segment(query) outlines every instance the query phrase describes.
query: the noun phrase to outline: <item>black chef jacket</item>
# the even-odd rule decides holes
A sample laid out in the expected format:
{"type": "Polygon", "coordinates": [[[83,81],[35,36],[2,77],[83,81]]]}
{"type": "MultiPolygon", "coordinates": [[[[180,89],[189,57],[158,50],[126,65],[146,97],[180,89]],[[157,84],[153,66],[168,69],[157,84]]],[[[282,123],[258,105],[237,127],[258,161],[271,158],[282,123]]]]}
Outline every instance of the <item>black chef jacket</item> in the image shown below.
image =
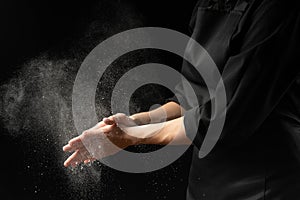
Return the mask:
{"type": "MultiPolygon", "coordinates": [[[[187,199],[192,200],[206,199],[211,200],[227,200],[285,199],[289,200],[300,199],[300,77],[299,73],[300,67],[299,60],[300,13],[299,6],[296,0],[223,0],[199,0],[193,12],[190,25],[193,38],[203,46],[214,60],[223,78],[227,97],[227,113],[224,127],[220,138],[212,151],[206,157],[199,159],[198,153],[210,121],[210,107],[211,101],[202,78],[188,62],[183,62],[182,73],[189,81],[196,92],[200,106],[192,107],[185,105],[184,123],[187,136],[193,138],[188,134],[196,130],[197,134],[193,140],[194,150],[190,172],[187,199]]],[[[176,97],[185,99],[185,89],[179,84],[176,89],[177,93],[176,97]]],[[[195,57],[192,50],[186,53],[195,57]]]]}

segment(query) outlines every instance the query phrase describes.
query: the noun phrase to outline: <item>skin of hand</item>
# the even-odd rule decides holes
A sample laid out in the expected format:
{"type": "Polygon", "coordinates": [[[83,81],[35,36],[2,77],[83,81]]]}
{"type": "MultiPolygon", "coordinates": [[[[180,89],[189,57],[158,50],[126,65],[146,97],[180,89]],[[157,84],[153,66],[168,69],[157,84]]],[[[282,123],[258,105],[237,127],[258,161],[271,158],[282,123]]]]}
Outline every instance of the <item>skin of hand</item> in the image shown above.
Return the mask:
{"type": "Polygon", "coordinates": [[[116,115],[108,118],[108,120],[103,122],[109,124],[115,122],[124,132],[128,132],[131,136],[135,136],[135,144],[154,144],[165,145],[169,144],[174,145],[191,145],[191,140],[186,136],[185,129],[183,121],[184,121],[184,117],[178,117],[174,119],[164,122],[145,125],[135,126],[135,120],[129,117],[124,114],[120,113],[116,115]],[[129,133],[128,131],[134,130],[135,129],[134,133],[129,133]]]}
{"type": "MultiPolygon", "coordinates": [[[[86,163],[112,155],[125,148],[131,145],[137,144],[138,139],[131,136],[125,133],[119,128],[115,122],[116,120],[111,117],[109,118],[105,118],[100,122],[90,129],[86,130],[80,135],[70,140],[67,145],[63,146],[63,151],[73,152],[64,163],[65,167],[71,166],[75,166],[82,162],[86,163]],[[111,142],[115,144],[116,145],[112,145],[111,142]]],[[[128,120],[126,116],[126,121],[124,117],[122,122],[124,125],[131,126],[135,125],[132,120],[128,120]]]]}
{"type": "Polygon", "coordinates": [[[85,131],[80,135],[70,140],[63,148],[64,151],[73,152],[73,153],[64,163],[65,166],[75,166],[79,163],[83,162],[86,163],[112,155],[125,148],[132,145],[143,144],[158,144],[167,145],[171,140],[175,144],[190,144],[190,140],[186,138],[184,128],[182,122],[183,118],[181,116],[183,112],[182,108],[177,104],[173,102],[170,102],[152,111],[139,113],[129,117],[120,113],[108,118],[105,118],[100,122],[90,129],[85,131]],[[123,131],[127,127],[132,127],[145,124],[148,124],[152,122],[157,123],[162,121],[164,122],[163,127],[157,134],[148,138],[138,138],[128,134],[123,131]],[[111,142],[116,144],[112,146],[111,142]]]}

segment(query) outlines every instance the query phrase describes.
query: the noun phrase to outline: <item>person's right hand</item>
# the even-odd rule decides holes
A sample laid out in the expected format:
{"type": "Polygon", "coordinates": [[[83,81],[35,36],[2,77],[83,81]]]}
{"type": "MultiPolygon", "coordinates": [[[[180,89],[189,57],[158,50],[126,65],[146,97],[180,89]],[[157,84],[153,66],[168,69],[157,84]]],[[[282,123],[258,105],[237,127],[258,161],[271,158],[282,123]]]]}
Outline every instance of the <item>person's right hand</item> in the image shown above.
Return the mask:
{"type": "Polygon", "coordinates": [[[106,125],[116,124],[119,128],[124,129],[131,127],[138,126],[138,124],[130,117],[122,113],[118,113],[114,115],[107,118],[104,118],[103,121],[106,125]]]}
{"type": "Polygon", "coordinates": [[[137,125],[134,119],[133,119],[122,113],[117,114],[103,120],[105,124],[111,124],[115,123],[122,131],[128,135],[138,139],[138,143],[143,142],[145,138],[148,138],[153,136],[163,129],[165,124],[163,123],[158,123],[142,125],[137,125]]]}

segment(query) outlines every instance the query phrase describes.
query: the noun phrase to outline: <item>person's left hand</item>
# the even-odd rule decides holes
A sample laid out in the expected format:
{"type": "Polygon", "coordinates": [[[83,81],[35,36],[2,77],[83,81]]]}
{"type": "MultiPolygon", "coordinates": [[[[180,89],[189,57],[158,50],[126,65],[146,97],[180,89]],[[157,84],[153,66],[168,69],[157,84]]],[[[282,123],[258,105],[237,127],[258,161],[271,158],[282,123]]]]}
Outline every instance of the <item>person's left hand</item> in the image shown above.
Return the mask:
{"type": "MultiPolygon", "coordinates": [[[[86,163],[112,155],[125,148],[131,145],[136,145],[137,139],[127,134],[120,129],[115,122],[114,117],[105,118],[95,126],[85,131],[80,135],[70,140],[67,145],[64,146],[62,150],[72,152],[74,153],[64,162],[64,166],[75,166],[82,162],[86,163]]],[[[128,125],[135,125],[130,123],[128,125]]]]}

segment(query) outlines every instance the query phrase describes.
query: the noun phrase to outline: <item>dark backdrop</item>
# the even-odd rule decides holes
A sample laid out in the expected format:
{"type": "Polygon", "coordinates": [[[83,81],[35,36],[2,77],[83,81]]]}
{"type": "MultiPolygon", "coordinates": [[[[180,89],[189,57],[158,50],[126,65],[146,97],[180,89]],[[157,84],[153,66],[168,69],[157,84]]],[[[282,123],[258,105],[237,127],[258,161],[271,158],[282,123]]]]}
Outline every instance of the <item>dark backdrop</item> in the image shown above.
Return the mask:
{"type": "MultiPolygon", "coordinates": [[[[3,54],[1,68],[1,78],[5,78],[21,63],[31,57],[36,56],[39,52],[52,46],[82,30],[82,27],[86,26],[87,18],[91,16],[90,12],[94,5],[101,1],[92,0],[87,2],[64,0],[65,1],[53,0],[40,1],[36,0],[19,1],[15,0],[10,1],[6,0],[2,1],[1,22],[2,20],[1,38],[1,51],[3,54]]],[[[192,10],[196,0],[188,1],[176,1],[166,0],[162,1],[156,0],[147,1],[127,0],[120,0],[118,1],[134,6],[143,20],[143,26],[156,26],[169,28],[188,33],[188,24],[192,10]]],[[[116,2],[117,0],[112,0],[116,2]]]]}
{"type": "MultiPolygon", "coordinates": [[[[143,174],[130,174],[116,171],[103,166],[94,166],[102,175],[101,181],[78,181],[74,184],[70,184],[70,177],[80,178],[80,172],[67,171],[63,168],[62,163],[57,164],[55,151],[62,148],[56,142],[54,137],[40,138],[35,137],[32,132],[52,132],[42,126],[26,128],[8,128],[7,124],[16,119],[7,119],[5,112],[14,112],[12,116],[21,122],[24,115],[32,115],[23,103],[12,111],[6,107],[19,100],[14,96],[7,98],[7,92],[1,91],[1,155],[1,189],[2,199],[15,199],[20,196],[26,199],[184,199],[186,189],[190,158],[190,150],[173,164],[159,171],[143,174]],[[17,130],[18,134],[12,135],[11,130],[17,130]]],[[[103,0],[86,2],[50,0],[43,1],[31,0],[25,1],[7,0],[2,2],[1,18],[2,22],[1,39],[1,50],[2,54],[0,78],[1,83],[9,87],[12,79],[17,75],[27,79],[33,78],[26,73],[26,63],[40,56],[41,52],[49,51],[47,59],[62,59],[66,57],[76,57],[77,53],[72,53],[74,49],[81,50],[81,48],[85,50],[78,54],[78,64],[98,42],[95,38],[95,43],[79,42],[79,45],[74,45],[80,38],[94,37],[83,35],[83,30],[89,29],[89,24],[97,18],[103,21],[107,20],[117,12],[123,12],[123,5],[130,6],[129,12],[134,12],[135,21],[140,21],[128,28],[139,26],[156,26],[169,28],[188,33],[188,24],[195,1],[183,1],[161,0],[141,1],[125,0],[113,1],[103,0]],[[100,5],[100,13],[95,12],[95,7],[100,5]],[[116,4],[121,6],[116,11],[116,4]]],[[[137,57],[141,57],[143,61],[133,62],[135,64],[145,61],[151,61],[152,57],[156,61],[171,65],[179,70],[181,60],[163,52],[141,52],[137,57]]],[[[107,37],[126,28],[125,25],[112,31],[108,31],[101,37],[107,37]]],[[[170,94],[162,88],[163,93],[162,98],[170,94]]],[[[30,90],[32,96],[39,90],[30,90]]],[[[20,126],[13,122],[11,126],[20,126]]],[[[67,70],[72,71],[71,64],[67,70]]],[[[30,101],[30,105],[34,103],[34,99],[30,101]]],[[[95,32],[101,35],[101,30],[95,32]]],[[[97,24],[91,28],[98,28],[97,24]]],[[[115,21],[111,21],[113,27],[115,21]]],[[[150,106],[153,102],[147,102],[150,106]]],[[[148,105],[144,105],[145,110],[148,105]]],[[[144,149],[150,147],[140,147],[144,149]]]]}

